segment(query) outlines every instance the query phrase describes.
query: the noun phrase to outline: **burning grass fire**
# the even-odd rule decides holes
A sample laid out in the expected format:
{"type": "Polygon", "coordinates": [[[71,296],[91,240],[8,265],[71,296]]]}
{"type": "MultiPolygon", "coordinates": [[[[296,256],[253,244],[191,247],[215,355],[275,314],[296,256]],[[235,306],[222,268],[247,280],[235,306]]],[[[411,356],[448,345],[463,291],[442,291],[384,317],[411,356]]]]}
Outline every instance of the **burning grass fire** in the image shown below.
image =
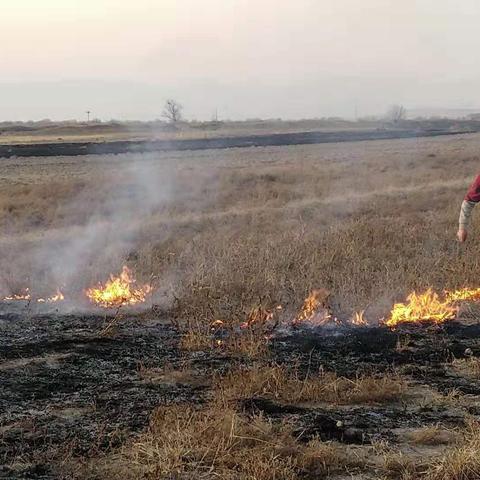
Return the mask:
{"type": "Polygon", "coordinates": [[[34,298],[31,294],[28,288],[21,293],[10,295],[3,298],[3,301],[34,301],[38,303],[54,303],[65,300],[65,298],[62,292],[58,288],[56,293],[48,297],[44,298],[42,297],[38,298],[34,298]]]}
{"type": "MultiPolygon", "coordinates": [[[[88,288],[85,292],[85,294],[92,304],[105,308],[111,308],[134,305],[145,302],[146,298],[152,291],[151,285],[137,285],[136,279],[131,271],[128,267],[124,266],[121,273],[117,276],[111,275],[108,281],[103,284],[99,284],[95,287],[88,288]]],[[[15,301],[32,303],[50,304],[60,302],[65,300],[65,295],[58,287],[55,293],[49,296],[42,297],[34,295],[28,287],[18,292],[4,297],[1,301],[8,302],[15,302],[15,301]]]]}
{"type": "Polygon", "coordinates": [[[56,294],[46,298],[41,298],[37,299],[38,304],[39,303],[55,303],[59,301],[63,301],[65,298],[62,292],[58,289],[57,290],[56,294]]]}
{"type": "Polygon", "coordinates": [[[395,304],[385,324],[390,327],[395,327],[400,324],[411,323],[431,322],[440,324],[453,319],[457,316],[458,308],[458,302],[463,301],[472,301],[480,299],[480,288],[472,289],[464,288],[456,291],[445,291],[442,298],[430,288],[424,294],[411,293],[407,298],[407,303],[399,303],[395,304]]]}
{"type": "Polygon", "coordinates": [[[7,296],[3,298],[3,301],[20,301],[18,300],[29,301],[31,298],[28,288],[21,293],[14,294],[7,296]]]}
{"type": "Polygon", "coordinates": [[[86,295],[92,303],[98,306],[106,308],[111,308],[125,306],[130,306],[145,302],[146,298],[152,292],[152,287],[147,284],[140,286],[136,286],[136,281],[131,271],[128,267],[124,266],[119,276],[111,275],[109,280],[104,285],[100,284],[95,288],[90,288],[85,291],[86,295]]]}
{"type": "MultiPolygon", "coordinates": [[[[430,322],[440,324],[446,321],[455,319],[457,315],[459,302],[480,300],[480,288],[465,288],[454,291],[445,291],[441,296],[429,288],[426,292],[419,294],[412,292],[405,303],[398,303],[393,306],[389,317],[384,323],[387,327],[394,328],[400,324],[430,322]]],[[[305,300],[300,312],[291,323],[295,326],[302,325],[318,326],[342,323],[332,315],[328,303],[329,294],[325,289],[313,290],[305,300]]],[[[355,326],[364,326],[368,324],[363,311],[355,314],[348,323],[355,326]]]]}
{"type": "Polygon", "coordinates": [[[310,295],[305,300],[301,310],[297,317],[292,321],[293,325],[298,325],[307,323],[320,326],[328,323],[332,321],[332,316],[329,310],[327,302],[330,293],[322,289],[312,290],[310,295]]]}
{"type": "Polygon", "coordinates": [[[368,325],[368,323],[365,317],[365,311],[357,312],[348,320],[341,320],[333,315],[328,300],[331,293],[326,290],[322,289],[312,290],[309,296],[305,299],[302,307],[298,315],[292,321],[292,326],[302,326],[317,327],[331,325],[350,325],[359,327],[368,325]]]}
{"type": "MultiPolygon", "coordinates": [[[[480,288],[464,288],[453,291],[445,290],[442,295],[435,292],[430,288],[423,293],[412,292],[407,298],[405,303],[395,303],[387,319],[379,322],[390,328],[395,328],[399,325],[404,324],[424,323],[428,322],[441,324],[457,317],[460,302],[480,300],[480,288]]],[[[121,273],[117,276],[111,274],[109,279],[104,284],[100,283],[95,287],[88,288],[84,293],[92,304],[104,308],[117,308],[123,306],[131,306],[143,303],[152,292],[152,286],[148,284],[138,285],[133,273],[127,266],[123,266],[121,273]]],[[[329,302],[330,293],[324,289],[314,289],[305,300],[298,314],[289,321],[290,325],[296,327],[302,326],[315,327],[330,325],[349,325],[359,327],[369,325],[365,315],[365,311],[357,312],[348,320],[341,320],[333,315],[329,302]]],[[[240,325],[240,329],[247,329],[259,325],[264,325],[272,322],[278,325],[283,307],[279,305],[271,310],[261,307],[254,307],[248,315],[246,321],[240,325]]],[[[21,291],[3,298],[4,302],[19,301],[51,304],[63,301],[65,297],[61,290],[57,288],[56,293],[47,297],[38,297],[32,294],[28,287],[21,291]]]]}
{"type": "Polygon", "coordinates": [[[399,324],[406,323],[411,323],[429,321],[437,323],[442,323],[447,320],[455,318],[457,310],[447,299],[442,301],[437,294],[429,288],[424,294],[411,293],[407,298],[407,303],[399,303],[395,304],[391,312],[389,319],[385,322],[387,326],[393,327],[399,324]]]}

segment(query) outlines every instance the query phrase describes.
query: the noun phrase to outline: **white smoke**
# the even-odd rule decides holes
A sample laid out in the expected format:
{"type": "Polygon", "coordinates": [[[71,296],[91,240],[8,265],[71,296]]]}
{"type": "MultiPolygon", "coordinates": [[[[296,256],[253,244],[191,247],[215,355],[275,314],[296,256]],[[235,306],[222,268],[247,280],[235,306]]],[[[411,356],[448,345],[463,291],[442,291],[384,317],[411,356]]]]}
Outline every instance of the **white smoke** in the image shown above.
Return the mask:
{"type": "MultiPolygon", "coordinates": [[[[67,229],[53,240],[49,234],[36,250],[31,282],[46,282],[72,292],[79,291],[92,283],[103,279],[110,273],[120,271],[129,253],[136,249],[140,231],[148,224],[153,215],[163,210],[172,203],[175,193],[177,169],[174,163],[158,155],[127,155],[110,157],[106,160],[111,168],[110,178],[99,187],[102,189],[97,198],[90,198],[92,191],[81,190],[64,208],[74,216],[76,211],[83,218],[88,218],[83,224],[67,229]]],[[[97,161],[105,161],[106,157],[99,157],[97,161]]]]}

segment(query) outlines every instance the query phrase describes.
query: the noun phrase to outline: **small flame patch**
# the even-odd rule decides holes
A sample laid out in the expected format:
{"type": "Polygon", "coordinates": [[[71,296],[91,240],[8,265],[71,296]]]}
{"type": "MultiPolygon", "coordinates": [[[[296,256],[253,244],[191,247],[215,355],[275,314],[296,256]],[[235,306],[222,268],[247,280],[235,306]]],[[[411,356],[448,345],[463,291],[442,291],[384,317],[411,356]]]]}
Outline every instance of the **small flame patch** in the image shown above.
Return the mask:
{"type": "Polygon", "coordinates": [[[328,298],[330,294],[329,292],[323,289],[317,289],[312,291],[308,297],[304,301],[301,311],[292,322],[293,325],[301,325],[303,324],[311,326],[319,326],[331,323],[336,323],[336,319],[332,317],[328,304],[328,298]]]}
{"type": "Polygon", "coordinates": [[[31,299],[31,296],[28,288],[26,288],[23,292],[23,293],[14,294],[7,296],[3,298],[3,301],[18,301],[22,300],[27,301],[31,299]]]}
{"type": "Polygon", "coordinates": [[[65,298],[62,292],[58,289],[57,290],[56,294],[46,298],[41,298],[37,299],[38,304],[39,303],[55,303],[61,301],[63,301],[65,298]]]}
{"type": "Polygon", "coordinates": [[[54,303],[65,300],[65,298],[62,292],[58,288],[55,294],[45,298],[32,296],[29,289],[27,288],[21,293],[15,294],[4,297],[2,301],[29,301],[27,302],[33,301],[37,303],[54,303]]]}
{"type": "Polygon", "coordinates": [[[148,284],[141,286],[136,286],[136,281],[131,271],[128,267],[124,266],[119,276],[110,275],[110,279],[104,284],[100,284],[95,288],[90,288],[85,291],[86,295],[93,304],[105,308],[111,308],[123,306],[130,306],[145,302],[146,298],[152,291],[152,287],[148,284]]]}

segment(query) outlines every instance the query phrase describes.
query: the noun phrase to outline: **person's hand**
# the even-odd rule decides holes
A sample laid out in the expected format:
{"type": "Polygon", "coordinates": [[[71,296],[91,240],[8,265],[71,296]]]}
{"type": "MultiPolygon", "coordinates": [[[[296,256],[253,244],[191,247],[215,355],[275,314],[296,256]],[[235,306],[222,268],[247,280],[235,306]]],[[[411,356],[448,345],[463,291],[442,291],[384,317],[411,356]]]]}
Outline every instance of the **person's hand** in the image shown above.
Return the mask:
{"type": "Polygon", "coordinates": [[[457,238],[460,243],[464,243],[467,238],[467,233],[466,229],[460,227],[457,233],[457,238]]]}

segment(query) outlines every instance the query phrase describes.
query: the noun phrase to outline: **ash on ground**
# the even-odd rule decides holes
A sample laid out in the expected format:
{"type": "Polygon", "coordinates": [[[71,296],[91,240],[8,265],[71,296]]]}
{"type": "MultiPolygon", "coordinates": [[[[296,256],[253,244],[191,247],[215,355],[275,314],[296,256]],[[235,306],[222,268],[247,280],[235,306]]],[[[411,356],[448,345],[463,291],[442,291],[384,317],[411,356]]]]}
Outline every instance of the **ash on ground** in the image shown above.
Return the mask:
{"type": "MultiPolygon", "coordinates": [[[[129,436],[146,429],[152,409],[161,405],[203,402],[209,395],[209,376],[227,370],[238,363],[251,364],[254,360],[213,348],[195,352],[179,350],[180,332],[165,319],[147,315],[125,315],[108,330],[109,320],[103,315],[44,313],[31,314],[20,310],[0,315],[0,478],[60,479],[58,467],[66,452],[73,457],[89,458],[118,448],[129,436]],[[186,371],[190,373],[182,377],[168,375],[168,371],[186,371]]],[[[462,426],[465,412],[447,405],[428,403],[426,391],[445,394],[454,390],[473,399],[467,412],[475,417],[480,414],[480,380],[457,375],[449,366],[453,359],[480,356],[480,325],[467,326],[451,322],[440,327],[393,331],[383,327],[345,328],[332,335],[320,329],[307,331],[300,329],[284,336],[280,335],[269,341],[270,362],[288,367],[295,363],[301,371],[313,374],[325,368],[347,377],[372,373],[382,374],[395,368],[408,378],[419,399],[407,405],[401,402],[376,405],[292,405],[261,397],[244,400],[241,406],[245,411],[260,412],[272,419],[291,418],[306,439],[316,437],[352,444],[367,444],[383,439],[396,443],[399,431],[426,425],[462,426]]]]}

